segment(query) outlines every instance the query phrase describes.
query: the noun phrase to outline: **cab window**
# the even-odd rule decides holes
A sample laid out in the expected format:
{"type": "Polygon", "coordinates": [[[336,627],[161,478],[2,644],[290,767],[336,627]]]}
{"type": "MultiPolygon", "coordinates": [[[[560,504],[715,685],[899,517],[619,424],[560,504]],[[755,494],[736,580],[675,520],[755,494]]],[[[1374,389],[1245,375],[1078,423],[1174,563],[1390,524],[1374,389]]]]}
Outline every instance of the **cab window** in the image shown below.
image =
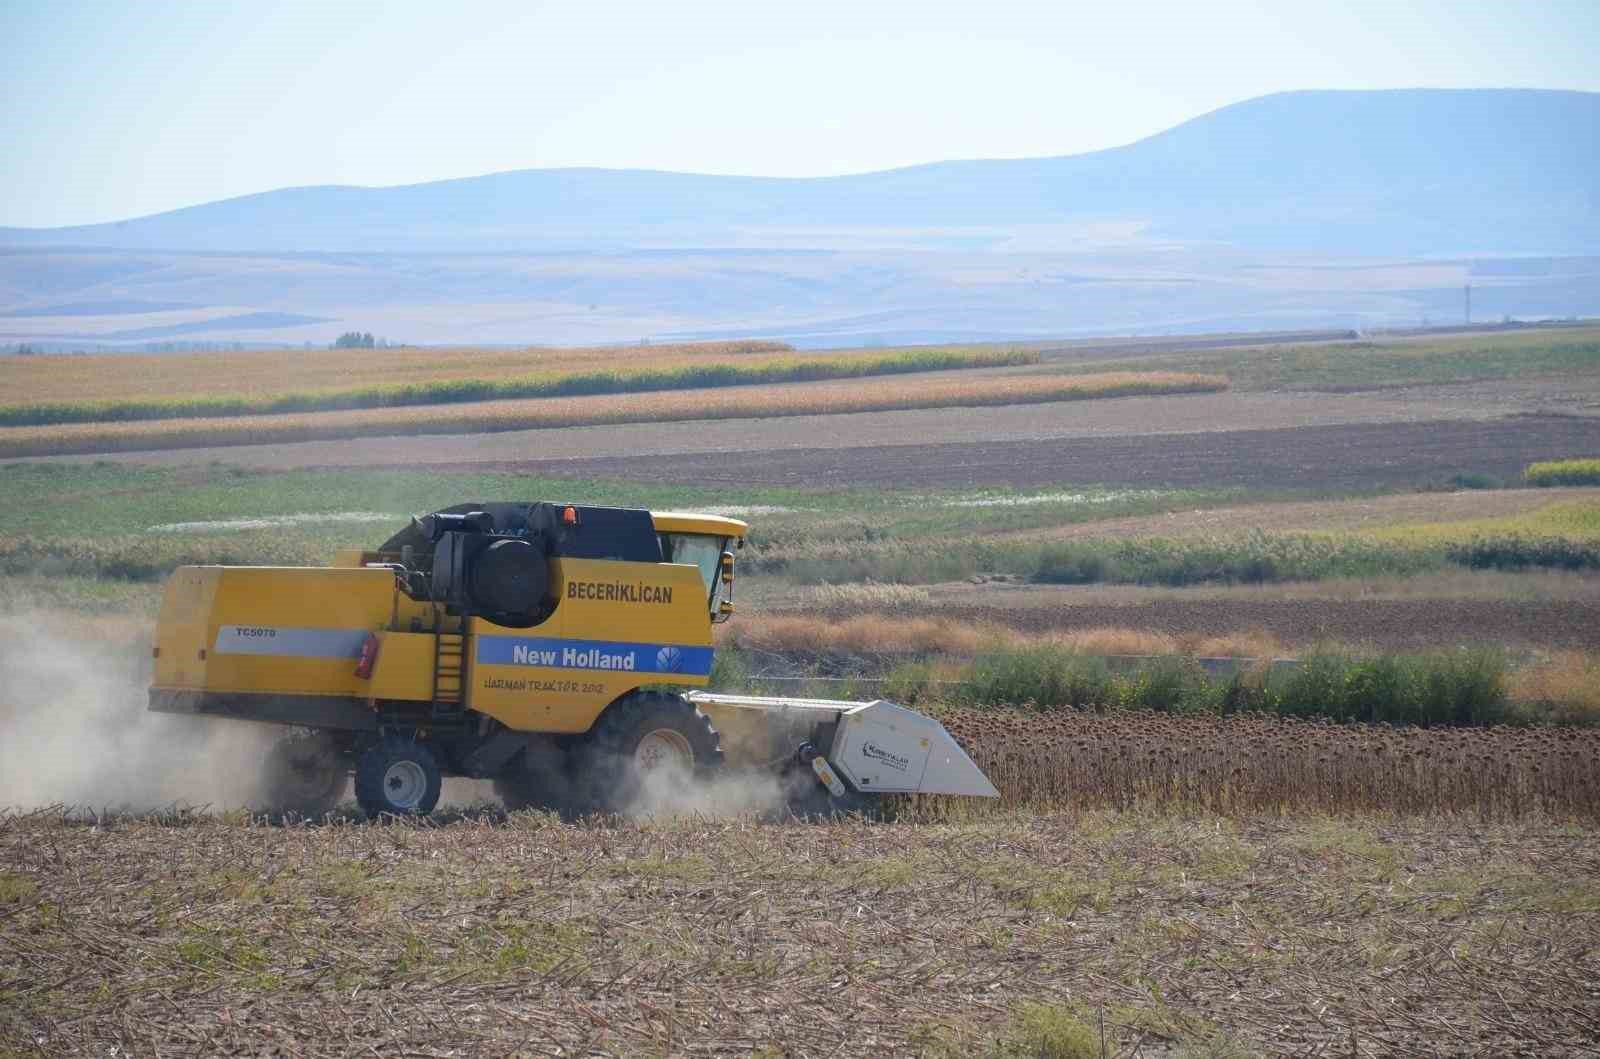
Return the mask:
{"type": "Polygon", "coordinates": [[[726,547],[727,538],[718,536],[695,534],[660,534],[663,560],[670,563],[689,564],[695,565],[699,570],[706,589],[708,601],[714,600],[721,586],[720,573],[721,556],[726,547]]]}

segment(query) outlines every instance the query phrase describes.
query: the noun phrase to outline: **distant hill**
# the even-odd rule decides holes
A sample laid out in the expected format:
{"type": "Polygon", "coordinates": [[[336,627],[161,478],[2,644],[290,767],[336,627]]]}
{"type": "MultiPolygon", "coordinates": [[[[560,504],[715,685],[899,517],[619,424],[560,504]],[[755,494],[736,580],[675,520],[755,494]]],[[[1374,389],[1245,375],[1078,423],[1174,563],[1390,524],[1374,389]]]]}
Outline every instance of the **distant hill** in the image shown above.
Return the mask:
{"type": "Polygon", "coordinates": [[[218,342],[322,344],[351,329],[419,343],[570,343],[765,335],[813,346],[1101,335],[1422,325],[1461,322],[1470,300],[1475,321],[1600,315],[1600,94],[1526,90],[1295,92],[1238,103],[1122,148],[1058,158],[946,162],[837,178],[775,179],[592,169],[532,170],[393,188],[317,187],[284,189],[111,224],[52,229],[0,229],[0,351],[218,342]]]}
{"type": "Polygon", "coordinates": [[[1368,255],[1592,252],[1600,248],[1600,94],[1533,90],[1404,90],[1367,92],[1308,91],[1272,95],[1229,106],[1122,148],[1055,158],[944,162],[845,177],[777,179],[598,169],[529,170],[400,187],[370,188],[334,186],[282,189],[115,223],[52,229],[0,229],[0,246],[280,252],[462,252],[764,246],[846,247],[874,229],[911,230],[931,248],[996,247],[1020,231],[1062,226],[1073,235],[1106,223],[1147,243],[1219,243],[1241,249],[1368,255]]]}

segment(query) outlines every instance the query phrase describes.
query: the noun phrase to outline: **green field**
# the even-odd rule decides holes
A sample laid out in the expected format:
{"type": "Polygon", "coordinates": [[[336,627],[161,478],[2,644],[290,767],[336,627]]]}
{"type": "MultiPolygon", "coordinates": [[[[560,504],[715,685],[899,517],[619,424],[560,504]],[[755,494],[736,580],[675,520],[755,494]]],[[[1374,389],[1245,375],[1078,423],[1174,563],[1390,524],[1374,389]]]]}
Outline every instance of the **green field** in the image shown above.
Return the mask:
{"type": "Polygon", "coordinates": [[[174,469],[95,463],[70,464],[24,463],[0,466],[0,487],[12,502],[0,509],[0,568],[22,573],[43,562],[64,573],[141,578],[156,577],[182,562],[327,562],[340,547],[371,546],[392,534],[411,515],[474,499],[536,499],[651,508],[752,512],[752,545],[740,559],[755,572],[784,567],[796,548],[825,555],[830,549],[858,550],[867,542],[922,542],[1173,510],[1239,499],[1239,491],[1119,491],[1092,489],[1007,495],[968,491],[823,490],[707,487],[556,480],[517,474],[384,470],[321,470],[254,472],[220,466],[174,469]]]}
{"type": "Polygon", "coordinates": [[[1451,567],[1600,569],[1600,502],[1556,500],[1517,517],[1400,525],[1357,532],[1245,531],[1170,538],[1154,534],[1053,540],[1029,531],[1256,501],[1305,498],[1240,490],[1036,490],[1015,492],[707,487],[556,480],[517,474],[386,470],[245,471],[221,466],[177,469],[82,463],[0,465],[0,485],[11,502],[0,511],[0,570],[146,579],[160,577],[177,564],[197,562],[326,562],[340,547],[371,546],[393,533],[409,516],[471,499],[540,498],[605,505],[752,512],[750,546],[740,558],[745,571],[800,583],[881,582],[921,584],[1002,573],[1041,583],[1186,585],[1410,576],[1451,567]]]}
{"type": "Polygon", "coordinates": [[[1560,331],[1402,339],[1380,337],[1360,342],[1267,346],[1247,346],[1183,353],[1166,353],[1104,362],[1088,352],[1069,371],[1103,371],[1113,363],[1129,370],[1166,370],[1225,374],[1235,390],[1310,390],[1337,391],[1561,375],[1592,376],[1600,373],[1600,328],[1583,328],[1560,331]]]}

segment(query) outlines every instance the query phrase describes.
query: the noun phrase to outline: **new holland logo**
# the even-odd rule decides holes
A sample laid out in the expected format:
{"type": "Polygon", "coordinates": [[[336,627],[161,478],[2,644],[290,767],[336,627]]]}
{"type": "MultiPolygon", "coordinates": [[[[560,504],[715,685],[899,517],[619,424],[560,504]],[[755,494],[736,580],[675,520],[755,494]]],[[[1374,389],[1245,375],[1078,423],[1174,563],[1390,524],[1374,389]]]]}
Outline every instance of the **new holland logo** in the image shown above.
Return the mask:
{"type": "Polygon", "coordinates": [[[679,648],[671,646],[660,648],[656,655],[656,668],[658,672],[666,672],[675,673],[681,670],[683,663],[683,654],[679,648]]]}
{"type": "Polygon", "coordinates": [[[864,757],[884,764],[901,772],[907,772],[909,765],[909,758],[894,753],[871,742],[867,742],[862,745],[861,751],[864,757]]]}

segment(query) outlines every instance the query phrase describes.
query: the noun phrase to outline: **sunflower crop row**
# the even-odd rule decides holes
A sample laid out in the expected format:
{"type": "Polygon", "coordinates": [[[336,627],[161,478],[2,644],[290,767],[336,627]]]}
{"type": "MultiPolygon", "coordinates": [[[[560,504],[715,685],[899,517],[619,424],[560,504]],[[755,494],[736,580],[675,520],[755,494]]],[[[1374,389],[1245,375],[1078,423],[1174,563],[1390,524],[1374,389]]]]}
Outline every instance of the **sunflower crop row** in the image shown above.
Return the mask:
{"type": "Polygon", "coordinates": [[[1295,812],[1425,814],[1465,814],[1484,819],[1510,819],[1533,814],[1565,819],[1600,819],[1600,730],[1567,728],[1424,728],[1344,724],[1246,714],[1220,717],[1149,712],[1017,711],[963,709],[942,713],[941,720],[999,788],[1005,803],[1018,805],[1128,808],[1145,805],[1181,806],[1208,812],[1295,812]]]}

